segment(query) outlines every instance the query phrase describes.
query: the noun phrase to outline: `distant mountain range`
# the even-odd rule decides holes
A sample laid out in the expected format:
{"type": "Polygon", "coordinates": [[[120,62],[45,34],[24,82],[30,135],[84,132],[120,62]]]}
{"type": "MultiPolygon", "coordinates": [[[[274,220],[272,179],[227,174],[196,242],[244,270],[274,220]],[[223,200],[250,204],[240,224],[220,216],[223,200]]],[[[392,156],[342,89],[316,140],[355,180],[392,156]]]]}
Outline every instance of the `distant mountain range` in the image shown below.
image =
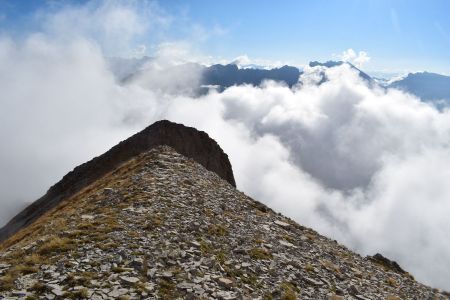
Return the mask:
{"type": "MultiPolygon", "coordinates": [[[[302,71],[296,67],[288,66],[284,66],[280,68],[267,69],[255,68],[240,68],[235,64],[230,64],[224,65],[218,64],[207,66],[194,63],[187,63],[179,65],[167,67],[165,73],[169,73],[178,79],[182,85],[181,80],[185,79],[184,73],[191,72],[199,75],[198,80],[189,80],[185,83],[189,85],[196,84],[197,86],[193,88],[198,93],[202,94],[213,88],[222,91],[226,88],[236,85],[248,84],[258,86],[265,80],[272,80],[284,83],[290,87],[298,83],[302,71]]],[[[140,61],[141,66],[133,59],[133,66],[122,69],[123,61],[114,61],[111,69],[118,80],[125,84],[138,81],[143,82],[151,87],[155,85],[148,80],[160,81],[165,74],[155,75],[155,69],[152,69],[151,65],[146,63],[151,61],[148,59],[144,61],[140,61]],[[134,67],[135,71],[131,71],[134,67]]],[[[167,81],[163,81],[158,87],[165,85],[167,81]]]]}
{"type": "Polygon", "coordinates": [[[450,102],[450,76],[446,76],[434,73],[424,72],[419,73],[411,73],[401,80],[395,81],[387,87],[400,89],[415,95],[425,101],[433,101],[446,100],[450,102]]]}
{"type": "MultiPolygon", "coordinates": [[[[236,85],[248,84],[258,86],[265,80],[272,80],[283,83],[290,87],[301,82],[301,77],[303,70],[296,67],[286,65],[282,67],[269,69],[247,67],[245,68],[240,68],[235,64],[229,64],[225,65],[217,64],[209,66],[193,63],[169,67],[172,74],[183,74],[192,70],[200,75],[198,80],[186,82],[186,85],[196,85],[190,88],[197,94],[203,94],[212,88],[222,91],[226,88],[236,85]]],[[[418,97],[425,102],[432,102],[442,106],[447,106],[450,102],[450,76],[427,72],[411,73],[404,77],[395,81],[387,79],[374,78],[369,75],[348,62],[336,61],[328,61],[324,63],[314,61],[309,64],[310,67],[320,67],[331,68],[339,66],[343,64],[347,64],[357,71],[362,78],[372,85],[377,85],[386,88],[395,88],[412,94],[418,97]]],[[[109,58],[109,63],[111,70],[119,81],[125,84],[136,81],[151,73],[151,79],[155,77],[155,70],[152,70],[151,63],[154,59],[150,57],[144,57],[139,59],[109,58]]],[[[317,84],[321,84],[327,80],[324,72],[323,77],[317,84]]],[[[180,80],[179,76],[174,80],[180,80]]]]}
{"type": "Polygon", "coordinates": [[[264,69],[251,69],[253,68],[240,69],[237,65],[233,64],[223,65],[218,64],[208,67],[204,67],[202,74],[202,84],[207,85],[217,85],[223,87],[229,87],[234,85],[249,84],[257,86],[261,84],[265,80],[271,80],[283,82],[290,87],[299,82],[299,77],[302,73],[298,68],[290,66],[285,66],[268,70],[264,69]]]}

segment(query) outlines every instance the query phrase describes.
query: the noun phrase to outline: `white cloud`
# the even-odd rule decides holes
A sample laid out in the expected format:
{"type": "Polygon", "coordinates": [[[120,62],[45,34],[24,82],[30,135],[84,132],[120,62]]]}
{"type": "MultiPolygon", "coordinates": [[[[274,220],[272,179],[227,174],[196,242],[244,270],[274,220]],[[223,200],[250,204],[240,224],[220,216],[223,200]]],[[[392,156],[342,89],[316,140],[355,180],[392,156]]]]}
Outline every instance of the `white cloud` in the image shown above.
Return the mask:
{"type": "MultiPolygon", "coordinates": [[[[190,55],[190,47],[182,42],[162,45],[155,60],[163,71],[126,86],[117,85],[104,60],[104,50],[118,35],[113,31],[98,40],[85,25],[77,34],[77,38],[66,40],[52,30],[30,35],[23,42],[5,37],[0,38],[0,88],[2,92],[0,116],[0,197],[2,204],[0,223],[4,222],[27,201],[34,200],[73,167],[105,151],[120,140],[159,119],[166,118],[205,130],[221,145],[231,158],[239,188],[255,198],[309,226],[365,254],[380,252],[397,261],[421,281],[448,289],[450,257],[449,215],[450,211],[448,179],[450,167],[449,151],[450,125],[450,111],[439,111],[400,91],[378,89],[367,86],[352,69],[345,65],[324,70],[329,80],[318,87],[315,83],[316,69],[310,68],[303,76],[303,85],[291,89],[268,81],[261,87],[241,86],[229,88],[222,93],[213,92],[200,98],[192,98],[182,92],[175,95],[166,93],[169,89],[179,90],[179,82],[185,82],[188,87],[196,77],[196,73],[172,74],[169,67],[173,61],[182,61],[190,55]]],[[[63,33],[79,12],[99,13],[82,7],[49,17],[48,24],[62,25],[57,31],[63,33]]],[[[141,30],[130,29],[128,41],[133,41],[141,30]]],[[[131,42],[119,48],[135,49],[136,45],[131,42]]],[[[140,21],[128,28],[141,28],[140,21]]],[[[348,57],[365,57],[347,52],[348,57]]]]}
{"type": "Polygon", "coordinates": [[[145,1],[106,1],[96,0],[80,6],[63,4],[58,10],[42,11],[37,15],[37,19],[42,28],[42,31],[56,38],[69,41],[75,38],[86,38],[94,40],[100,47],[106,55],[113,56],[121,55],[124,56],[132,56],[135,49],[141,45],[147,39],[149,35],[157,35],[164,31],[173,22],[172,18],[161,9],[155,2],[145,1]]]}
{"type": "Polygon", "coordinates": [[[346,50],[340,55],[337,55],[338,58],[345,62],[349,62],[353,64],[359,68],[362,68],[364,64],[365,64],[370,61],[371,58],[368,56],[367,52],[363,51],[359,51],[357,54],[353,49],[350,48],[346,50]]]}
{"type": "Polygon", "coordinates": [[[232,62],[233,63],[241,65],[248,65],[252,63],[252,62],[248,56],[249,55],[243,54],[245,55],[241,55],[235,58],[232,62]]]}
{"type": "Polygon", "coordinates": [[[390,11],[390,17],[392,26],[396,32],[397,34],[401,34],[402,32],[401,28],[400,23],[399,17],[397,13],[397,10],[393,8],[391,8],[390,11]]]}
{"type": "Polygon", "coordinates": [[[238,67],[243,68],[252,68],[269,69],[276,68],[289,64],[285,62],[269,60],[265,59],[251,58],[246,54],[244,54],[236,57],[230,61],[231,60],[224,60],[219,62],[219,63],[226,64],[230,63],[232,64],[236,64],[238,67]]]}
{"type": "Polygon", "coordinates": [[[133,56],[137,58],[139,58],[143,57],[146,53],[147,50],[145,45],[140,45],[134,50],[134,54],[133,56]]]}

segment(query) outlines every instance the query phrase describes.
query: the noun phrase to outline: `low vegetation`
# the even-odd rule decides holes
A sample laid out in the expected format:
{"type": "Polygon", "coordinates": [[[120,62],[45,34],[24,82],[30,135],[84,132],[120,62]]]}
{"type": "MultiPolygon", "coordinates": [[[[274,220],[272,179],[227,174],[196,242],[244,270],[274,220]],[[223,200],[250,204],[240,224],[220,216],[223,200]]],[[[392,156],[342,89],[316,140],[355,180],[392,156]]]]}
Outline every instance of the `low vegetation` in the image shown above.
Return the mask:
{"type": "Polygon", "coordinates": [[[249,252],[251,258],[261,260],[269,260],[273,258],[272,254],[267,250],[263,248],[254,248],[250,250],[250,254],[249,252]]]}
{"type": "Polygon", "coordinates": [[[58,253],[66,252],[75,248],[74,240],[67,238],[61,238],[57,236],[53,236],[42,244],[38,250],[37,253],[40,255],[44,255],[44,256],[53,254],[58,253]]]}

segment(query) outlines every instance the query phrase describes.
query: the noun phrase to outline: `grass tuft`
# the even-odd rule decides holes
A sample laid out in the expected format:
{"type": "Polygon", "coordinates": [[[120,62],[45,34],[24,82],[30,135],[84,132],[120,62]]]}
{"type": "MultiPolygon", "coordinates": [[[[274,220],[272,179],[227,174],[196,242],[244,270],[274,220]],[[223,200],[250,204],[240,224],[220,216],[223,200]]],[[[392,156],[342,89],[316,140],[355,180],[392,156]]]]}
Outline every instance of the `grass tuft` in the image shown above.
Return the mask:
{"type": "Polygon", "coordinates": [[[253,259],[264,260],[269,260],[273,258],[272,254],[267,250],[263,248],[254,248],[250,250],[250,255],[253,259]]]}

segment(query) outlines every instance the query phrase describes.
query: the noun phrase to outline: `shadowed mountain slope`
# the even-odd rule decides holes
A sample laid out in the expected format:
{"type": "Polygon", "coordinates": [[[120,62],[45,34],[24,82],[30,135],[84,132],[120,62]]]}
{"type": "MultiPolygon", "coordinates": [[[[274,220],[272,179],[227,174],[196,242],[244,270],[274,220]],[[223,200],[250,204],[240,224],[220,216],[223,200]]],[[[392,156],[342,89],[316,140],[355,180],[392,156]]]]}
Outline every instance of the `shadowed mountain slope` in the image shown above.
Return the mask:
{"type": "Polygon", "coordinates": [[[66,175],[56,184],[50,188],[46,194],[17,215],[0,230],[0,242],[13,234],[30,223],[63,200],[71,196],[133,157],[160,145],[169,145],[185,156],[193,159],[209,170],[215,172],[230,184],[236,186],[231,166],[227,156],[216,142],[205,133],[189,127],[164,120],[157,122],[115,146],[105,153],[77,167],[66,175]]]}
{"type": "Polygon", "coordinates": [[[422,72],[420,73],[411,73],[406,77],[400,80],[396,81],[389,85],[389,87],[394,88],[400,89],[407,92],[411,93],[419,97],[424,101],[445,100],[450,102],[450,76],[447,76],[439,74],[426,72],[422,72]]]}
{"type": "Polygon", "coordinates": [[[290,66],[285,66],[268,70],[262,69],[239,69],[237,65],[233,64],[223,65],[217,64],[204,68],[202,75],[202,84],[207,85],[217,85],[223,88],[229,87],[234,85],[249,84],[256,86],[258,86],[265,80],[275,80],[273,81],[283,82],[290,87],[298,83],[301,72],[298,68],[290,66]]]}

